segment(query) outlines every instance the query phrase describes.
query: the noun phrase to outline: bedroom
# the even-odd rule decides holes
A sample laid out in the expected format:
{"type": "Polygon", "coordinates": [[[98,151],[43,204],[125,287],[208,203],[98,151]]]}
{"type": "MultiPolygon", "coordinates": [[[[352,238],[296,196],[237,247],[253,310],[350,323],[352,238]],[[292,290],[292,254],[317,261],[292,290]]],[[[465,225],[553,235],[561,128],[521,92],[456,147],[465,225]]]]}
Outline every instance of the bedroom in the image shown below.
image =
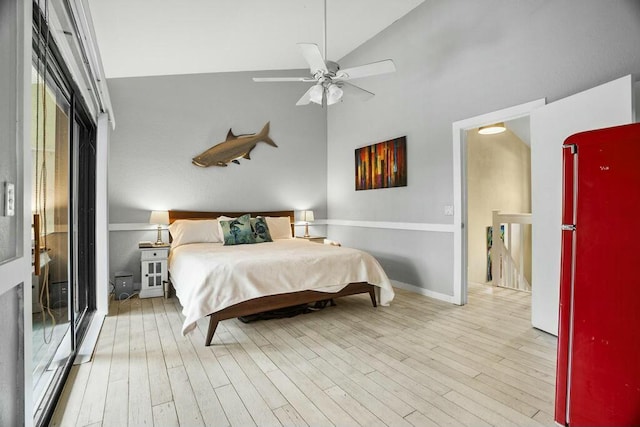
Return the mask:
{"type": "Polygon", "coordinates": [[[451,130],[453,122],[541,98],[551,102],[640,70],[640,61],[635,49],[639,38],[637,2],[539,2],[524,4],[505,1],[469,2],[425,2],[339,61],[346,66],[392,57],[398,69],[394,75],[369,79],[361,84],[377,96],[366,103],[342,103],[329,108],[295,107],[301,88],[295,85],[254,85],[249,78],[258,75],[277,75],[271,71],[115,78],[107,80],[117,128],[110,132],[109,169],[100,181],[105,187],[109,179],[109,212],[102,212],[103,227],[109,226],[109,269],[98,279],[106,291],[106,278],[119,270],[139,271],[138,240],[156,240],[147,223],[151,209],[313,209],[317,220],[312,233],[328,236],[346,246],[360,247],[376,256],[392,279],[412,285],[433,296],[452,296],[453,281],[451,217],[444,215],[444,206],[453,205],[451,130]],[[406,134],[409,148],[409,185],[401,189],[353,192],[353,149],[406,134]],[[235,133],[256,133],[267,121],[271,121],[273,138],[280,148],[258,147],[251,159],[221,170],[199,169],[189,163],[194,155],[222,140],[231,126],[235,133]],[[260,182],[273,191],[258,191],[253,183],[260,182]],[[190,186],[179,185],[186,176],[190,186]]]}

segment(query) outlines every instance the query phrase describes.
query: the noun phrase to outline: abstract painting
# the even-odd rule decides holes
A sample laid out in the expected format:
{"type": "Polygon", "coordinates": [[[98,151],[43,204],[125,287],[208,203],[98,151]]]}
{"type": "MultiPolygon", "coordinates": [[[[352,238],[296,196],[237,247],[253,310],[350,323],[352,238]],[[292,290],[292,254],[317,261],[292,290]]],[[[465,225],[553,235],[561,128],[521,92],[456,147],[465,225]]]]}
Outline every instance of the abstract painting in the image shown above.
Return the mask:
{"type": "Polygon", "coordinates": [[[359,148],[355,150],[355,186],[356,190],[363,190],[396,187],[407,186],[407,167],[406,144],[406,136],[378,143],[365,147],[359,148]]]}

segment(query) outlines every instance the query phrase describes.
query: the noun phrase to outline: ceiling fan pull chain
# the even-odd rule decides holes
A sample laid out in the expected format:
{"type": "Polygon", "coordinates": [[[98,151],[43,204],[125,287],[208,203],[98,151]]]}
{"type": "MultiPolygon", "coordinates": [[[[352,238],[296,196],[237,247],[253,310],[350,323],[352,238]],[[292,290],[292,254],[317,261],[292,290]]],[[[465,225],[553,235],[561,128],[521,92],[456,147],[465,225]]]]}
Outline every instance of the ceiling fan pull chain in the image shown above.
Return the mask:
{"type": "Polygon", "coordinates": [[[323,58],[326,62],[327,58],[327,0],[324,0],[323,23],[323,58]]]}

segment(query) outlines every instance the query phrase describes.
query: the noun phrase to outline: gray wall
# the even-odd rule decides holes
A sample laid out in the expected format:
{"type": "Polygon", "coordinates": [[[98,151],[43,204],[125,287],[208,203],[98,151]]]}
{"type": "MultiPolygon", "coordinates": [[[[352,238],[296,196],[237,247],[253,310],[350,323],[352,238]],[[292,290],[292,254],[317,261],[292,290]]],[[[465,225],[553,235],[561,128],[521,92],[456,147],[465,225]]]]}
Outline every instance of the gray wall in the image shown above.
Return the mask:
{"type": "MultiPolygon", "coordinates": [[[[253,83],[250,77],[264,75],[305,75],[307,71],[298,72],[228,73],[113,79],[108,84],[114,108],[118,118],[116,129],[111,133],[109,167],[109,223],[147,223],[151,210],[167,209],[231,211],[255,210],[313,209],[317,219],[326,219],[326,111],[318,106],[296,107],[295,103],[308,87],[304,84],[290,83],[253,83]],[[225,167],[198,168],[190,163],[192,158],[225,139],[230,127],[236,135],[259,132],[267,121],[271,122],[271,136],[278,148],[260,142],[251,154],[252,159],[225,167]]],[[[132,271],[139,282],[139,255],[136,243],[141,240],[155,240],[155,232],[141,231],[111,231],[110,236],[110,275],[117,271],[132,271]]]]}
{"type": "Polygon", "coordinates": [[[4,186],[6,181],[17,185],[16,120],[16,102],[17,70],[16,66],[17,60],[17,49],[16,2],[1,0],[0,5],[0,56],[1,60],[0,65],[0,263],[16,256],[16,235],[17,219],[21,212],[16,210],[16,216],[8,217],[4,216],[4,186]]]}
{"type": "MultiPolygon", "coordinates": [[[[444,205],[453,205],[452,122],[542,98],[553,101],[630,73],[640,72],[640,2],[632,0],[529,1],[495,0],[432,0],[424,3],[339,62],[343,68],[387,58],[394,59],[398,71],[394,74],[361,79],[355,83],[377,94],[372,101],[343,103],[332,107],[328,114],[328,211],[330,219],[452,224],[452,217],[444,216],[444,205]],[[407,135],[408,167],[408,186],[403,188],[362,191],[354,191],[354,148],[400,136],[407,135]]],[[[453,235],[423,231],[397,232],[374,228],[368,229],[331,225],[328,230],[330,237],[376,253],[383,244],[386,253],[400,255],[386,257],[385,264],[392,278],[447,295],[453,295],[453,235]]]]}

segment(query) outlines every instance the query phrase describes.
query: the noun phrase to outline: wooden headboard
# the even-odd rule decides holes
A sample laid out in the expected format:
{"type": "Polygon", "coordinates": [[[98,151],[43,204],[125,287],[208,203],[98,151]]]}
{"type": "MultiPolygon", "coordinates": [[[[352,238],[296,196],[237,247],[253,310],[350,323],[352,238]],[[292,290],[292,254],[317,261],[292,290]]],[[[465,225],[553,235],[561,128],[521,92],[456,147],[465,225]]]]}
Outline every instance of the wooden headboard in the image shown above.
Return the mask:
{"type": "Polygon", "coordinates": [[[257,212],[250,211],[240,212],[211,212],[191,211],[169,210],[169,222],[170,224],[177,220],[186,219],[214,219],[220,216],[224,216],[237,218],[238,217],[248,213],[253,217],[258,216],[265,216],[276,217],[289,216],[293,223],[294,217],[294,210],[284,211],[279,211],[257,212]]]}
{"type": "Polygon", "coordinates": [[[295,236],[294,221],[294,210],[282,211],[252,212],[253,211],[237,212],[213,212],[191,211],[169,210],[169,223],[172,224],[175,220],[192,219],[190,220],[199,219],[214,219],[223,216],[232,217],[236,218],[248,213],[253,217],[258,216],[280,217],[287,216],[290,218],[292,230],[292,235],[295,236]]]}

